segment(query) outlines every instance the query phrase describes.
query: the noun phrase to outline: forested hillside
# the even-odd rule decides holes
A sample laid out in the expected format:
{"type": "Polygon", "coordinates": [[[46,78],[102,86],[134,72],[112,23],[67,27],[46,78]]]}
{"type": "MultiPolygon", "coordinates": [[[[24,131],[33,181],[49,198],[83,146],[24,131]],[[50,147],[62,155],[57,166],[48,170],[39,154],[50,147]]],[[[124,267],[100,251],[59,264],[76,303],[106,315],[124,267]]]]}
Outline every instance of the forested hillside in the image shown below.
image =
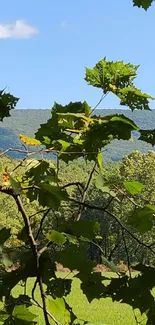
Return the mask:
{"type": "MultiPolygon", "coordinates": [[[[24,134],[33,137],[35,133],[41,124],[46,122],[49,118],[52,112],[48,109],[19,109],[11,112],[10,117],[4,119],[3,123],[0,121],[0,152],[8,148],[12,147],[21,148],[21,142],[19,141],[18,134],[24,134]]],[[[104,152],[104,161],[116,161],[120,160],[123,156],[127,155],[134,150],[138,150],[145,153],[149,150],[154,150],[151,145],[141,141],[137,140],[138,134],[134,133],[132,141],[115,140],[109,145],[106,148],[104,152]]],[[[142,111],[136,110],[132,112],[128,110],[116,109],[102,109],[96,110],[95,114],[103,116],[113,114],[122,114],[122,113],[134,121],[140,128],[147,129],[153,129],[155,122],[155,111],[142,111]]],[[[21,154],[16,152],[10,152],[9,155],[14,158],[22,158],[21,154]]]]}

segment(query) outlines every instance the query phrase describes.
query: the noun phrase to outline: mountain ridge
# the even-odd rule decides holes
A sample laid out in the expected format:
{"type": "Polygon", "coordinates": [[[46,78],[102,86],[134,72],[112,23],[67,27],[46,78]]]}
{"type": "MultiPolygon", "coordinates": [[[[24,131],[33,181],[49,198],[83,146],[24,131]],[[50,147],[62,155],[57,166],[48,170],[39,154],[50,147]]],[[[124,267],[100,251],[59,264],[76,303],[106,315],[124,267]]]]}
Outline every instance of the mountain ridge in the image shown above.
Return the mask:
{"type": "MultiPolygon", "coordinates": [[[[11,112],[11,116],[4,119],[4,121],[0,123],[0,151],[3,151],[11,147],[17,148],[18,149],[23,147],[19,139],[18,134],[23,134],[28,136],[33,137],[35,133],[41,124],[45,123],[50,118],[51,114],[51,109],[16,109],[11,112]]],[[[148,144],[137,139],[136,133],[134,135],[132,141],[115,140],[109,145],[105,149],[104,153],[104,157],[105,161],[116,161],[121,160],[123,156],[128,154],[134,150],[138,150],[143,152],[147,152],[149,150],[155,150],[152,146],[148,144]]],[[[155,111],[141,111],[137,110],[133,112],[129,110],[119,109],[99,109],[94,112],[98,115],[124,114],[135,122],[140,128],[147,129],[155,129],[155,111]]],[[[9,155],[14,158],[22,158],[20,153],[11,153],[10,151],[9,155]]]]}

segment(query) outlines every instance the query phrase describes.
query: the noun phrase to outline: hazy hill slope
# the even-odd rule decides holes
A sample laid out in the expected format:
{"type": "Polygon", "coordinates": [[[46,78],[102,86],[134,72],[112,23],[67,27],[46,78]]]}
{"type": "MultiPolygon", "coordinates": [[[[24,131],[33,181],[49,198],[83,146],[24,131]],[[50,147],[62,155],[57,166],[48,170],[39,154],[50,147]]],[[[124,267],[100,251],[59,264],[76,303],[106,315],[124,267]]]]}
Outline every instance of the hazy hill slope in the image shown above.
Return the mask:
{"type": "MultiPolygon", "coordinates": [[[[21,146],[18,136],[19,133],[25,134],[29,136],[34,136],[35,131],[39,128],[40,124],[45,123],[50,117],[51,111],[48,109],[19,109],[12,111],[11,117],[4,119],[4,122],[0,122],[0,151],[4,150],[10,147],[20,148],[21,146]]],[[[121,159],[125,155],[129,153],[133,150],[139,150],[145,152],[153,148],[149,145],[143,142],[139,141],[138,142],[134,136],[134,141],[115,141],[110,145],[108,145],[104,154],[104,158],[108,161],[112,160],[113,161],[121,159]]],[[[132,112],[128,110],[116,109],[105,109],[103,110],[97,110],[96,113],[98,115],[123,114],[134,120],[137,125],[145,129],[151,129],[155,128],[155,111],[136,111],[132,112]]],[[[12,153],[11,155],[16,158],[20,157],[22,156],[18,154],[12,153]]]]}

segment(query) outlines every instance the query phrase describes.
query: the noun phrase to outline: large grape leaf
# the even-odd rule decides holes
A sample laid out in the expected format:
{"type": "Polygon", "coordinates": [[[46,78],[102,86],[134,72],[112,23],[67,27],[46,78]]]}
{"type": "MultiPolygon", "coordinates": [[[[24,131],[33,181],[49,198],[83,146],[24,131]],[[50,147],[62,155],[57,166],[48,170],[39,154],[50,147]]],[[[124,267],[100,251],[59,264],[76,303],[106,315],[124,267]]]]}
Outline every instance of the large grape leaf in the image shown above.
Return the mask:
{"type": "Polygon", "coordinates": [[[125,276],[117,278],[112,278],[111,282],[107,287],[107,291],[105,295],[107,297],[111,296],[112,300],[121,302],[130,305],[135,309],[140,309],[141,314],[146,313],[148,318],[147,325],[153,325],[154,323],[152,319],[154,320],[155,310],[155,303],[154,298],[151,291],[154,286],[155,271],[155,267],[145,266],[140,264],[133,267],[133,268],[140,273],[132,278],[125,276]]]}
{"type": "Polygon", "coordinates": [[[76,317],[73,312],[72,309],[67,303],[64,299],[63,297],[54,299],[51,297],[49,297],[48,302],[48,310],[57,317],[61,316],[63,319],[63,323],[67,325],[68,324],[73,324],[73,323],[76,318],[76,317]]]}
{"type": "Polygon", "coordinates": [[[147,205],[142,208],[136,210],[134,214],[130,217],[129,216],[128,222],[129,224],[138,230],[140,234],[143,234],[152,229],[153,225],[154,218],[155,212],[155,206],[150,204],[148,205],[147,205]]]}
{"type": "Polygon", "coordinates": [[[64,201],[68,199],[68,195],[65,189],[61,189],[57,184],[59,181],[55,168],[51,165],[51,163],[44,160],[35,160],[29,167],[24,177],[24,180],[27,180],[29,184],[28,190],[27,192],[27,196],[30,200],[32,203],[35,199],[39,201],[40,205],[50,207],[54,209],[58,209],[62,200],[64,200],[64,201]]]}
{"type": "MultiPolygon", "coordinates": [[[[36,139],[40,140],[42,144],[43,144],[48,148],[50,148],[53,144],[59,151],[61,148],[61,144],[56,141],[57,140],[62,140],[68,142],[72,141],[72,137],[64,131],[66,126],[65,125],[65,124],[59,123],[58,124],[59,118],[58,114],[63,113],[65,114],[68,113],[82,114],[88,117],[91,113],[91,109],[89,105],[85,102],[81,103],[82,102],[76,102],[74,103],[70,102],[69,104],[65,106],[55,103],[51,111],[51,118],[45,124],[41,124],[40,128],[39,129],[36,133],[36,139]]],[[[75,126],[78,130],[78,121],[75,126]]]]}
{"type": "Polygon", "coordinates": [[[112,62],[114,61],[107,61],[105,56],[104,58],[97,63],[93,69],[86,68],[86,74],[85,79],[88,83],[90,85],[103,89],[104,94],[105,94],[110,91],[114,92],[118,89],[119,89],[130,86],[131,81],[136,77],[136,73],[139,66],[135,66],[129,63],[126,64],[122,61],[112,62]]]}
{"type": "Polygon", "coordinates": [[[81,280],[81,288],[83,292],[86,296],[89,302],[90,302],[95,299],[100,299],[104,295],[105,289],[106,288],[104,284],[103,283],[104,280],[110,280],[102,275],[100,272],[91,273],[87,274],[87,272],[85,273],[80,273],[76,276],[81,280]]]}
{"type": "Polygon", "coordinates": [[[139,66],[135,66],[129,63],[125,64],[123,61],[111,62],[106,60],[106,58],[104,58],[97,63],[93,69],[86,68],[86,75],[85,79],[88,83],[88,84],[102,89],[104,94],[111,92],[117,96],[121,99],[120,105],[128,106],[131,110],[138,109],[149,109],[149,100],[154,98],[144,93],[140,90],[136,88],[133,82],[136,76],[137,70],[139,66]]]}

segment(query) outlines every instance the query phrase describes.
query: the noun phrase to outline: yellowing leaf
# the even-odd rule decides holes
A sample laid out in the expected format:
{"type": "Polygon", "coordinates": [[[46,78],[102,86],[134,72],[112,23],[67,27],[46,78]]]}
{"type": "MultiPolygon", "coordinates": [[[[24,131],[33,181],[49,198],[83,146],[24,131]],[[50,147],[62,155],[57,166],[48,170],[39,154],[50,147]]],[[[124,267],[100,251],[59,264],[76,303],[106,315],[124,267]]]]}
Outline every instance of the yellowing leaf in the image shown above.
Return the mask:
{"type": "Polygon", "coordinates": [[[115,85],[109,84],[109,88],[114,92],[118,89],[117,88],[115,85]]]}
{"type": "Polygon", "coordinates": [[[5,186],[9,186],[10,184],[10,177],[8,173],[7,172],[3,172],[2,177],[2,184],[5,186]]]}
{"type": "Polygon", "coordinates": [[[19,134],[19,137],[21,141],[27,145],[32,146],[36,146],[41,144],[41,142],[40,141],[33,138],[31,138],[21,134],[19,134]]]}

